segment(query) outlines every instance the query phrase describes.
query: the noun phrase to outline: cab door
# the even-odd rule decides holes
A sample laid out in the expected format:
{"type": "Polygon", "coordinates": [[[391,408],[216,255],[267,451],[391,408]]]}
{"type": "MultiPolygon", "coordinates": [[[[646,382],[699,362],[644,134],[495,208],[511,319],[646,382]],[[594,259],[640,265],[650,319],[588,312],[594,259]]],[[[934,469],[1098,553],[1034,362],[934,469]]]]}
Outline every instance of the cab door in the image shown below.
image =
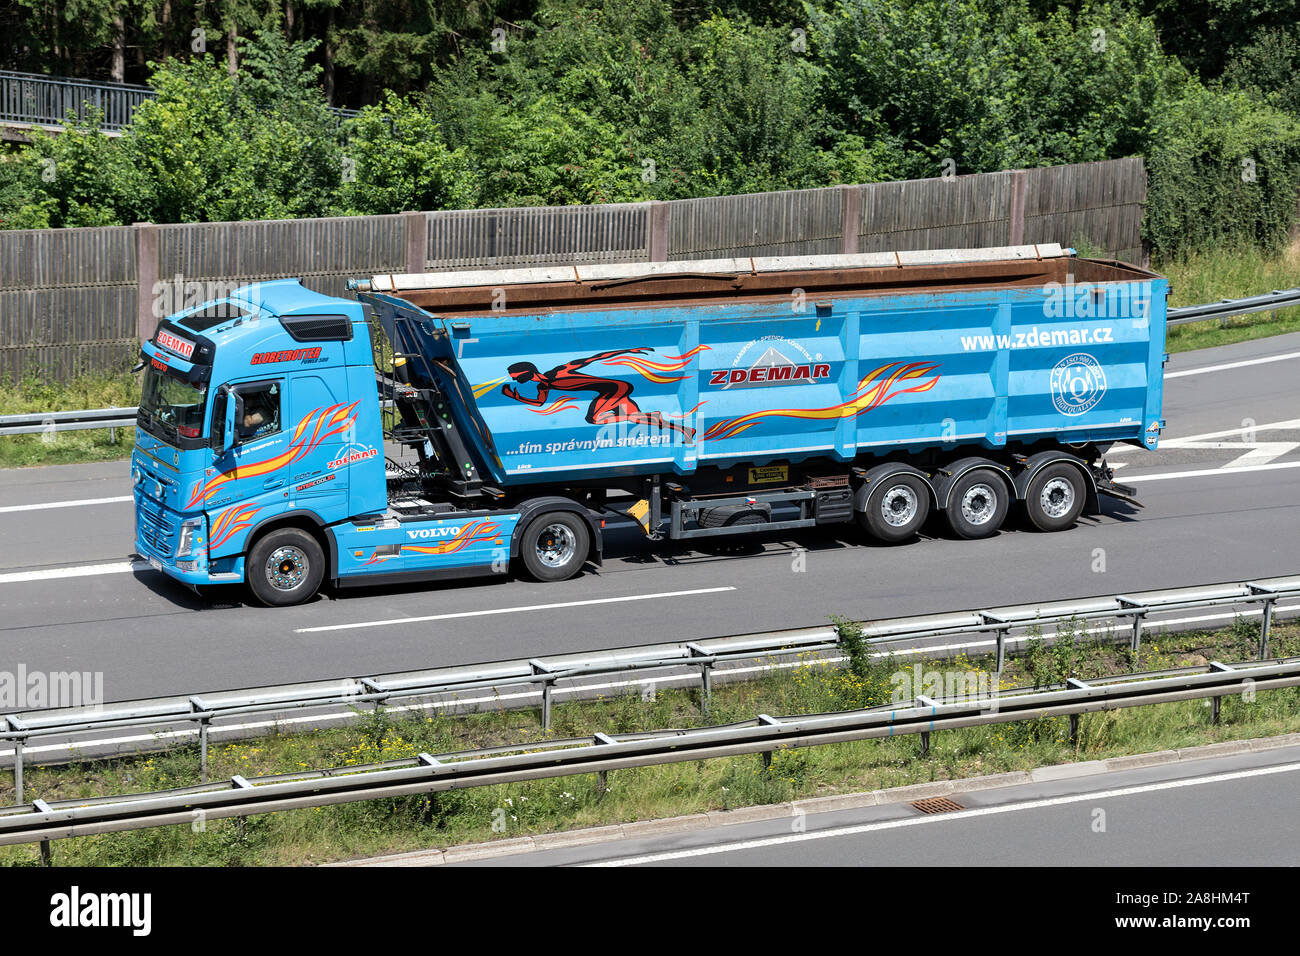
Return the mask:
{"type": "Polygon", "coordinates": [[[310,510],[326,525],[350,517],[349,504],[350,469],[344,464],[355,441],[357,403],[348,403],[346,391],[337,389],[338,381],[313,373],[301,373],[294,376],[292,383],[291,421],[300,453],[290,465],[290,496],[293,507],[310,510]]]}
{"type": "Polygon", "coordinates": [[[249,528],[288,508],[290,465],[295,456],[291,430],[286,426],[285,413],[288,406],[287,383],[282,377],[236,384],[222,390],[214,401],[213,432],[224,436],[225,423],[230,417],[229,403],[234,402],[233,444],[219,455],[194,488],[189,507],[203,507],[209,515],[209,552],[214,557],[243,552],[249,528]]]}

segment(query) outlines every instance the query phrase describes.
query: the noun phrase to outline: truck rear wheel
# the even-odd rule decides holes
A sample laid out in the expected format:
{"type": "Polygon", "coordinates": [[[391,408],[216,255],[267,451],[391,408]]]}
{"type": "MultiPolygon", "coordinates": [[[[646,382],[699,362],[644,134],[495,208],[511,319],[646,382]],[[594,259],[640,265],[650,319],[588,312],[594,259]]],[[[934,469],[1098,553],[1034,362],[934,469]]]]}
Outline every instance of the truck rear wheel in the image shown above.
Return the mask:
{"type": "Polygon", "coordinates": [[[572,512],[554,512],[541,515],[529,524],[519,542],[519,555],[530,576],[539,581],[548,582],[565,580],[575,575],[586,561],[590,544],[590,533],[582,518],[572,512]]]}
{"type": "Polygon", "coordinates": [[[1009,508],[1009,497],[1006,485],[996,473],[986,468],[976,468],[959,478],[950,491],[946,509],[946,518],[951,529],[961,537],[969,539],[984,538],[996,533],[1004,521],[1009,508]]]}
{"type": "Polygon", "coordinates": [[[324,576],[325,560],[321,546],[312,535],[298,528],[282,528],[271,532],[258,540],[249,553],[246,563],[246,575],[250,589],[257,600],[266,606],[285,606],[297,604],[307,600],[316,593],[324,576]]]}
{"type": "Polygon", "coordinates": [[[856,514],[858,522],[863,529],[879,540],[889,543],[901,542],[915,535],[927,519],[930,509],[930,492],[924,480],[917,475],[906,473],[897,473],[884,478],[868,497],[865,510],[856,514]]]}
{"type": "Polygon", "coordinates": [[[1086,500],[1086,490],[1083,476],[1077,468],[1065,463],[1056,463],[1045,467],[1035,475],[1026,489],[1025,502],[1027,514],[1034,526],[1043,531],[1058,531],[1073,525],[1082,511],[1086,500]]]}

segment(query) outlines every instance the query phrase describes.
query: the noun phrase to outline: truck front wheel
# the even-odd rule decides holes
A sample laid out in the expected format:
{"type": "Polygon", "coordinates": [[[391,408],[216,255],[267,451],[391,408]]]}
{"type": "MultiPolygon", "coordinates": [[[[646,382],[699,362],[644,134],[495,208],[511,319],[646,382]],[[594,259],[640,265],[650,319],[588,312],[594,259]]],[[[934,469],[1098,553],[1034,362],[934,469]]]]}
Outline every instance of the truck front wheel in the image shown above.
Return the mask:
{"type": "Polygon", "coordinates": [[[286,606],[301,603],[315,594],[323,580],[325,560],[321,546],[312,535],[298,528],[282,528],[271,532],[258,540],[249,553],[246,564],[248,584],[256,599],[266,606],[286,606]]]}
{"type": "Polygon", "coordinates": [[[586,561],[590,543],[590,533],[582,518],[572,512],[552,512],[540,516],[528,525],[519,542],[519,555],[529,575],[541,582],[563,581],[574,576],[586,561]]]}

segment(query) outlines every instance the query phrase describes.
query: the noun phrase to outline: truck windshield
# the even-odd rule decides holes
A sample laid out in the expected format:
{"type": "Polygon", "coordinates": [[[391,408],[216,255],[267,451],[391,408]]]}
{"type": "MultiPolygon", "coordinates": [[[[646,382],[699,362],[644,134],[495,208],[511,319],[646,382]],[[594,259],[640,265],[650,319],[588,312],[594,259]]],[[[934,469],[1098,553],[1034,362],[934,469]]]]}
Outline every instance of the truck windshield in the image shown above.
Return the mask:
{"type": "Polygon", "coordinates": [[[202,432],[206,393],[206,386],[195,386],[178,379],[167,371],[151,366],[146,369],[139,408],[141,424],[154,435],[165,439],[198,438],[202,432]]]}

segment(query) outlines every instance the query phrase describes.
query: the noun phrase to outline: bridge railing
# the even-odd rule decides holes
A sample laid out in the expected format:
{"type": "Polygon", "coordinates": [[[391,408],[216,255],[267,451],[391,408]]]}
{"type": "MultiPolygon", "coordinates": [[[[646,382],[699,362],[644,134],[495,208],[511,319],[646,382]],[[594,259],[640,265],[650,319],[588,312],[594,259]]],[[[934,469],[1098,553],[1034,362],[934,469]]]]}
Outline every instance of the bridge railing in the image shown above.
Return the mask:
{"type": "Polygon", "coordinates": [[[83,80],[6,71],[0,71],[0,120],[50,126],[59,124],[71,113],[79,119],[87,119],[93,110],[102,116],[102,129],[116,131],[128,124],[135,108],[157,94],[149,87],[111,83],[97,83],[83,80]]]}
{"type": "MultiPolygon", "coordinates": [[[[73,78],[39,75],[0,70],[0,121],[43,126],[57,126],[71,114],[84,121],[95,111],[102,117],[100,129],[116,133],[129,124],[135,109],[142,103],[156,96],[156,92],[147,86],[113,83],[101,83],[73,78]]],[[[340,120],[355,117],[359,111],[335,108],[331,110],[340,120]]]]}

